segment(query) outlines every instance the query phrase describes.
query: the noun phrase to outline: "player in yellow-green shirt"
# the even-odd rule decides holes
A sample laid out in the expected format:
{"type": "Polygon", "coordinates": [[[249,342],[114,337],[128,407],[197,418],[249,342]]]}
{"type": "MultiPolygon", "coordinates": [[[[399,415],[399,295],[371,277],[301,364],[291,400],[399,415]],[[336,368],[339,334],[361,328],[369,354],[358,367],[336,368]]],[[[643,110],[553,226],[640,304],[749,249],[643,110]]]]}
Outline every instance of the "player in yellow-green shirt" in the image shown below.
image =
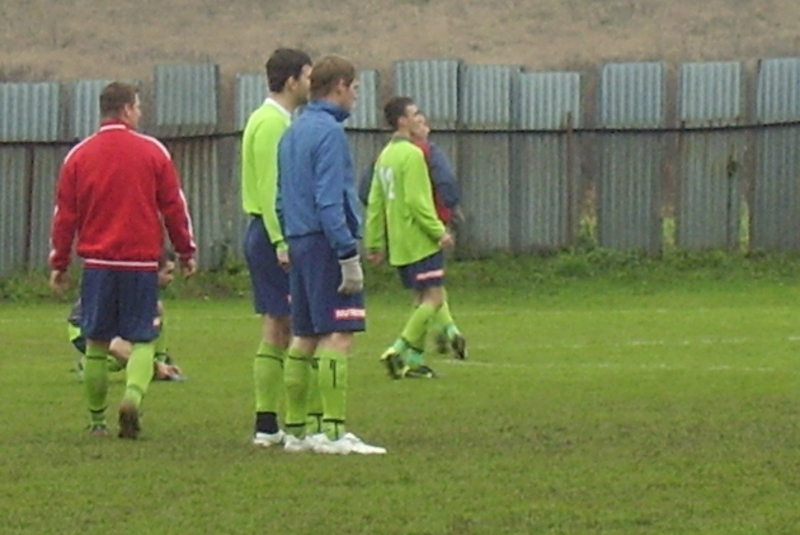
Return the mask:
{"type": "Polygon", "coordinates": [[[384,352],[381,358],[393,378],[412,377],[436,377],[435,372],[423,362],[424,343],[428,325],[435,316],[449,315],[446,303],[444,284],[444,249],[453,247],[453,238],[437,215],[432,193],[432,188],[424,153],[412,140],[412,132],[421,125],[423,118],[413,100],[407,97],[393,97],[384,108],[385,118],[394,130],[393,137],[380,154],[374,166],[374,175],[368,199],[365,241],[369,259],[375,263],[382,262],[387,252],[389,263],[397,268],[404,287],[414,290],[417,306],[394,344],[384,352]]]}
{"type": "MultiPolygon", "coordinates": [[[[266,73],[270,96],[249,117],[243,135],[241,153],[242,163],[241,186],[243,211],[252,217],[245,238],[245,254],[251,280],[255,311],[262,316],[262,332],[253,367],[255,390],[255,418],[253,443],[264,447],[282,443],[284,436],[278,425],[277,412],[285,394],[283,383],[283,362],[291,337],[288,267],[288,248],[282,232],[276,209],[278,182],[278,143],[290,124],[292,111],[307,101],[310,88],[311,59],[304,51],[282,48],[274,51],[266,63],[266,73]]],[[[321,420],[322,412],[321,401],[313,403],[315,418],[321,420]]]]}

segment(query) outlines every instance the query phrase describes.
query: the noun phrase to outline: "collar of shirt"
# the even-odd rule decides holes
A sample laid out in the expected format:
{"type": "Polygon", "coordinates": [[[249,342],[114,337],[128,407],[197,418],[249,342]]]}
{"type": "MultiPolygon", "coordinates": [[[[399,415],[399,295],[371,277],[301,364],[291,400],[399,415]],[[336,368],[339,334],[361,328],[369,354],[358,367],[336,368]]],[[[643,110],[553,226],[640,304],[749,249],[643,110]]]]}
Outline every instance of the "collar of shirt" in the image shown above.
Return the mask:
{"type": "Polygon", "coordinates": [[[271,105],[275,107],[284,114],[286,118],[291,119],[291,113],[287,110],[279,103],[274,99],[270,97],[267,97],[264,102],[265,105],[271,105]]]}
{"type": "Polygon", "coordinates": [[[337,122],[343,122],[350,116],[350,112],[349,112],[340,106],[328,100],[321,99],[311,101],[306,107],[307,110],[312,111],[323,111],[333,116],[337,122]]]}
{"type": "Polygon", "coordinates": [[[123,121],[118,119],[105,119],[101,121],[99,131],[103,131],[125,129],[130,129],[129,125],[123,121]]]}

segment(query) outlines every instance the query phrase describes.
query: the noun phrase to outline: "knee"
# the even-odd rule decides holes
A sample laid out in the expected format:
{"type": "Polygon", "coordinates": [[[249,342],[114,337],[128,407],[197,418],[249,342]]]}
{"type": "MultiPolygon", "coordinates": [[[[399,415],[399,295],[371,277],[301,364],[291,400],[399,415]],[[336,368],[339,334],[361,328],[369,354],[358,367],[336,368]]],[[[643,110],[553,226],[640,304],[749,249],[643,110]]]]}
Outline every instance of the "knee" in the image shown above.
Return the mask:
{"type": "Polygon", "coordinates": [[[349,353],[352,347],[354,339],[353,333],[332,333],[326,336],[319,344],[326,348],[341,353],[349,353]]]}
{"type": "Polygon", "coordinates": [[[115,337],[111,342],[109,346],[109,353],[116,358],[120,360],[127,361],[130,356],[132,352],[132,345],[130,342],[119,337],[115,337]]]}
{"type": "Polygon", "coordinates": [[[444,295],[445,297],[444,288],[441,286],[427,288],[424,292],[421,301],[424,303],[434,307],[434,308],[438,308],[442,306],[444,302],[444,295]]]}

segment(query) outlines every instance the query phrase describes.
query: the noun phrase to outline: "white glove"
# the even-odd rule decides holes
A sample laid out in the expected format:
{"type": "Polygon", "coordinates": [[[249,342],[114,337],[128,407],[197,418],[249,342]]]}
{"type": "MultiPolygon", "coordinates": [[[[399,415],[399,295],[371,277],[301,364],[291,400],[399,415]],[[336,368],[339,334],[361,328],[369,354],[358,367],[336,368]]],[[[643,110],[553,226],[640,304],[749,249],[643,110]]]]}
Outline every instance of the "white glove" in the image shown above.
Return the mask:
{"type": "Polygon", "coordinates": [[[363,272],[360,261],[360,256],[357,254],[349,258],[339,260],[341,271],[341,277],[342,281],[338,289],[339,294],[350,295],[362,291],[364,278],[363,272]]]}

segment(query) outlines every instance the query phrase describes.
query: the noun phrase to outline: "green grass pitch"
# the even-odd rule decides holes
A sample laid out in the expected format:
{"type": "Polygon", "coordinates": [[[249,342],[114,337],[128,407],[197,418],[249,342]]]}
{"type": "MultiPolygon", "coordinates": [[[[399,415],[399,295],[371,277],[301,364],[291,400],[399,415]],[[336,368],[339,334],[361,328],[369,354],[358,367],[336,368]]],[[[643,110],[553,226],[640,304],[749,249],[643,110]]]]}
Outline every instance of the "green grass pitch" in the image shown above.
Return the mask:
{"type": "MultiPolygon", "coordinates": [[[[146,400],[142,439],[135,442],[92,438],[86,432],[81,386],[70,371],[76,354],[65,338],[66,303],[0,304],[2,421],[0,432],[0,534],[118,533],[437,534],[791,534],[800,531],[800,330],[797,286],[743,277],[735,280],[639,280],[632,284],[610,278],[578,280],[549,289],[538,286],[498,289],[454,285],[450,290],[453,311],[470,344],[470,359],[464,363],[430,353],[427,362],[444,376],[439,380],[389,381],[376,358],[397,333],[409,312],[408,296],[392,289],[368,296],[368,332],[359,336],[351,366],[348,424],[355,433],[390,450],[385,457],[331,457],[253,448],[249,443],[253,404],[251,364],[260,325],[247,300],[168,300],[172,352],[188,377],[187,383],[154,383],[146,400]]],[[[112,381],[110,416],[113,430],[123,379],[112,381]]]]}

